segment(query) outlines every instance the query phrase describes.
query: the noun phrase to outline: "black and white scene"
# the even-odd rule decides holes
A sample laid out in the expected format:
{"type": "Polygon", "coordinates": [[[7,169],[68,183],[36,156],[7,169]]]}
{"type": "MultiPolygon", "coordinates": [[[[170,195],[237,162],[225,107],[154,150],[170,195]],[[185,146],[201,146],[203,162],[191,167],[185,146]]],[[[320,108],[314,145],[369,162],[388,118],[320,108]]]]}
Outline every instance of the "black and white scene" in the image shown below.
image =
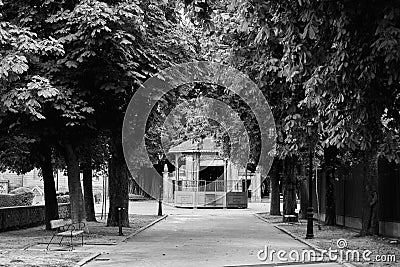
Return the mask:
{"type": "Polygon", "coordinates": [[[66,267],[182,267],[193,266],[238,267],[263,266],[318,267],[400,267],[400,1],[393,0],[0,0],[0,266],[15,267],[61,266],[66,267]]]}

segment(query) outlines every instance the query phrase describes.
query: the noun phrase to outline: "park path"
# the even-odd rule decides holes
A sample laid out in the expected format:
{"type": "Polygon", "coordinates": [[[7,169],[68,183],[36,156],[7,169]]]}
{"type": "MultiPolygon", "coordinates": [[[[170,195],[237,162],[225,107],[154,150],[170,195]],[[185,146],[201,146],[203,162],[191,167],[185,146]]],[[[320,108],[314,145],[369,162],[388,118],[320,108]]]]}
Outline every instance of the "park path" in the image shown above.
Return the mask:
{"type": "MultiPolygon", "coordinates": [[[[119,245],[110,248],[109,252],[103,254],[85,266],[193,266],[227,266],[250,265],[266,263],[271,263],[271,261],[261,262],[257,257],[258,251],[267,245],[276,250],[283,249],[287,251],[294,249],[299,251],[309,248],[280,231],[271,225],[257,218],[247,210],[240,211],[224,210],[202,210],[176,210],[164,220],[149,228],[119,245]]],[[[339,266],[337,265],[325,265],[329,266],[339,266]]]]}

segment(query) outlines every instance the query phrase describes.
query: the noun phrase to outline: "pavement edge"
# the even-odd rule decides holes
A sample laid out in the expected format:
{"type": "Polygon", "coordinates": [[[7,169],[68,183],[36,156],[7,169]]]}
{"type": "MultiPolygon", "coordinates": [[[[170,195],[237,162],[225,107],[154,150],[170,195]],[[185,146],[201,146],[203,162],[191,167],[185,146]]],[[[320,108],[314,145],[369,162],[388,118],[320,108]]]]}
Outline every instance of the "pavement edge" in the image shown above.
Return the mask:
{"type": "Polygon", "coordinates": [[[95,252],[97,253],[94,253],[84,258],[74,265],[74,266],[78,267],[82,266],[102,254],[99,252],[95,252]]]}
{"type": "Polygon", "coordinates": [[[125,242],[129,239],[135,236],[141,232],[152,226],[157,223],[167,218],[169,216],[166,214],[154,221],[144,226],[137,230],[133,233],[129,235],[125,238],[118,242],[117,245],[123,242],[125,242]]]}
{"type": "MultiPolygon", "coordinates": [[[[279,225],[274,225],[274,227],[288,235],[294,239],[302,243],[319,252],[323,251],[321,249],[315,245],[298,236],[294,234],[288,230],[284,228],[279,225]]],[[[347,262],[343,262],[341,259],[336,262],[346,267],[354,267],[356,266],[352,264],[347,262]]],[[[256,213],[253,215],[259,219],[265,222],[270,223],[270,222],[258,214],[256,213]]]]}

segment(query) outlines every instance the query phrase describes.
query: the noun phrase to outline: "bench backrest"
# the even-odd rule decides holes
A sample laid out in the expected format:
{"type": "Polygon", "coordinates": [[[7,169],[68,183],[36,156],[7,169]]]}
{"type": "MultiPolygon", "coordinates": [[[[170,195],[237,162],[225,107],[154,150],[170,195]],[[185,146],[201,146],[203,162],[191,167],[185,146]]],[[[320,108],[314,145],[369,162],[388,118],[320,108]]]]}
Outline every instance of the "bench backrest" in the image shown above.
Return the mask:
{"type": "Polygon", "coordinates": [[[69,224],[71,224],[71,220],[57,219],[59,220],[52,220],[50,221],[51,229],[54,229],[65,226],[69,224]]]}

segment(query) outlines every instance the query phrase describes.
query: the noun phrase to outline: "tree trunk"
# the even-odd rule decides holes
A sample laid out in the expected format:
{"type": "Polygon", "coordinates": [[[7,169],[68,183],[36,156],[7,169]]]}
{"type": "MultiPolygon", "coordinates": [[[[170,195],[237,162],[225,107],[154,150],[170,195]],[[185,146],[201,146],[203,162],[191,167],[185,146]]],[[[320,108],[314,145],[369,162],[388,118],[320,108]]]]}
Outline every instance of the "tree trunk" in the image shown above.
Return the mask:
{"type": "Polygon", "coordinates": [[[329,147],[324,149],[325,165],[326,188],[326,210],[325,225],[336,225],[336,215],[335,192],[335,167],[334,163],[337,153],[337,149],[334,147],[329,147]]]}
{"type": "Polygon", "coordinates": [[[271,203],[270,208],[270,215],[281,215],[280,206],[280,200],[279,179],[279,169],[277,165],[280,162],[277,160],[275,160],[275,163],[272,169],[272,172],[270,178],[270,183],[271,187],[270,198],[271,203]]]}
{"type": "Polygon", "coordinates": [[[40,145],[41,149],[41,155],[40,166],[42,171],[44,186],[45,210],[46,230],[51,230],[50,221],[55,220],[59,218],[58,207],[55,186],[53,170],[51,159],[52,159],[52,155],[51,148],[43,143],[40,145]]]}
{"type": "Polygon", "coordinates": [[[110,147],[111,157],[109,161],[109,195],[110,203],[108,216],[107,221],[108,226],[118,226],[118,208],[123,208],[122,213],[122,225],[125,227],[129,227],[128,207],[129,207],[129,196],[128,192],[129,188],[129,177],[128,172],[123,153],[122,147],[121,132],[114,132],[110,139],[110,147]]]}
{"type": "MultiPolygon", "coordinates": [[[[83,178],[84,198],[85,205],[86,219],[88,221],[96,221],[95,213],[93,192],[92,183],[92,170],[90,166],[90,163],[86,163],[87,164],[83,164],[82,168],[83,174],[83,178]]],[[[90,158],[89,161],[90,162],[90,158]]]]}
{"type": "Polygon", "coordinates": [[[360,233],[361,236],[370,235],[379,235],[378,203],[378,172],[377,149],[373,148],[370,150],[364,152],[364,156],[363,199],[362,226],[360,233]]]}
{"type": "Polygon", "coordinates": [[[302,175],[303,179],[300,179],[299,184],[300,205],[300,218],[303,219],[307,219],[307,211],[309,203],[308,200],[308,193],[309,195],[308,189],[308,185],[307,180],[305,177],[307,176],[302,175]]]}
{"type": "Polygon", "coordinates": [[[284,163],[285,164],[284,171],[285,175],[284,180],[284,215],[295,215],[295,210],[297,206],[296,193],[296,165],[297,159],[293,156],[289,156],[285,158],[284,163]]]}
{"type": "Polygon", "coordinates": [[[70,200],[71,210],[71,218],[74,223],[84,221],[85,215],[85,208],[83,199],[82,190],[80,179],[80,171],[79,160],[75,150],[72,144],[67,143],[65,146],[65,158],[67,166],[68,180],[68,184],[70,200]]]}

